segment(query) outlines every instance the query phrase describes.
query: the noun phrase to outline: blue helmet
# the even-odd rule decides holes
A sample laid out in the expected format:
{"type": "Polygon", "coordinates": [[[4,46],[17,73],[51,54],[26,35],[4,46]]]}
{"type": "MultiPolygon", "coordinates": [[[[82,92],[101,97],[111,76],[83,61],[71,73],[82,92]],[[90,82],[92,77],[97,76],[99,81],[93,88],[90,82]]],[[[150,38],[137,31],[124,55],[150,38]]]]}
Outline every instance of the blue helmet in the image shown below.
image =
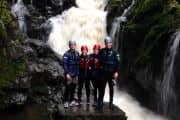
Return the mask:
{"type": "Polygon", "coordinates": [[[105,43],[109,43],[112,42],[112,38],[108,36],[105,38],[105,43]]]}
{"type": "Polygon", "coordinates": [[[76,45],[76,41],[71,39],[70,41],[69,39],[69,45],[76,45]]]}

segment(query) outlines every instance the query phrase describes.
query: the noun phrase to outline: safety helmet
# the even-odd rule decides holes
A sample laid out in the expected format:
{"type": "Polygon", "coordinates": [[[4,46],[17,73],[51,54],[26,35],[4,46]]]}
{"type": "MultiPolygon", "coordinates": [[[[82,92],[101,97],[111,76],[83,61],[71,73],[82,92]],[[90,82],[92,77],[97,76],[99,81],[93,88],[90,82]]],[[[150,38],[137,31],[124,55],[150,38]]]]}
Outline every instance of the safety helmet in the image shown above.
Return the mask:
{"type": "Polygon", "coordinates": [[[109,43],[112,42],[112,38],[108,36],[105,38],[105,43],[109,43]]]}
{"type": "Polygon", "coordinates": [[[81,47],[81,51],[85,50],[88,51],[88,47],[86,45],[82,45],[81,47]]]}
{"type": "Polygon", "coordinates": [[[76,41],[72,39],[70,40],[69,41],[69,45],[76,45],[76,41]]]}
{"type": "Polygon", "coordinates": [[[98,44],[96,44],[93,46],[93,50],[96,50],[94,49],[99,50],[101,49],[101,46],[98,44]]]}

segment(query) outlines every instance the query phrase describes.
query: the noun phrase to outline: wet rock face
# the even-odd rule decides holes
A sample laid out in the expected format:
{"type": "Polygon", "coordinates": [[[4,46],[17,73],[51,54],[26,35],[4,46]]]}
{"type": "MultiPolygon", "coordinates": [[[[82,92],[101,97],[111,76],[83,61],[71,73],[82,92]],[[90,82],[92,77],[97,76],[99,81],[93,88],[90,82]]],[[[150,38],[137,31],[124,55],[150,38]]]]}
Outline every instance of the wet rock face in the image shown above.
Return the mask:
{"type": "Polygon", "coordinates": [[[26,78],[29,79],[30,85],[31,85],[29,89],[30,89],[31,92],[29,94],[30,99],[31,99],[37,103],[46,102],[52,102],[52,104],[59,103],[62,101],[62,92],[64,77],[64,71],[61,65],[61,58],[56,56],[47,45],[46,43],[40,40],[32,39],[27,39],[25,42],[25,50],[27,57],[27,74],[26,78]]]}
{"type": "Polygon", "coordinates": [[[114,18],[119,16],[123,13],[124,9],[125,9],[131,4],[132,0],[120,0],[122,1],[116,0],[109,0],[109,3],[107,7],[108,12],[107,21],[107,27],[108,33],[111,28],[112,23],[114,19],[114,18]]]}
{"type": "MultiPolygon", "coordinates": [[[[28,37],[36,39],[47,40],[47,36],[48,36],[50,31],[48,30],[52,27],[48,25],[45,26],[43,25],[48,23],[45,23],[50,17],[55,16],[62,13],[64,10],[68,9],[73,6],[77,6],[75,4],[75,0],[25,0],[23,1],[28,10],[30,14],[29,16],[26,16],[27,20],[26,18],[27,28],[27,33],[28,37]]],[[[9,0],[10,5],[14,4],[18,0],[9,0]]]]}
{"type": "Polygon", "coordinates": [[[26,39],[24,43],[24,54],[26,57],[26,69],[24,73],[19,77],[15,80],[11,87],[4,90],[1,90],[0,93],[3,97],[0,101],[1,106],[0,107],[0,111],[2,108],[2,110],[10,107],[13,106],[17,107],[22,106],[27,103],[35,103],[40,104],[44,103],[46,104],[49,111],[52,112],[56,111],[56,104],[62,104],[63,90],[64,84],[63,86],[64,78],[64,71],[61,64],[61,57],[57,57],[51,50],[47,45],[46,43],[40,40],[34,39],[26,39]]]}
{"type": "MultiPolygon", "coordinates": [[[[0,93],[3,97],[0,101],[1,105],[0,109],[3,109],[12,105],[22,105],[28,102],[33,102],[38,104],[43,103],[47,104],[49,111],[56,111],[55,105],[62,103],[63,90],[64,74],[61,61],[62,56],[57,56],[48,46],[46,43],[49,34],[51,30],[51,24],[46,20],[52,16],[59,14],[66,9],[72,6],[75,6],[75,0],[24,0],[24,3],[28,10],[30,14],[29,16],[26,16],[28,30],[27,32],[28,38],[22,37],[21,43],[17,40],[12,41],[12,45],[11,54],[14,60],[19,60],[17,59],[25,56],[25,64],[20,65],[21,61],[14,61],[13,63],[18,63],[18,69],[22,69],[21,67],[25,68],[23,72],[21,72],[21,76],[15,79],[10,88],[0,91],[0,93]],[[9,96],[5,97],[6,92],[9,96]],[[20,46],[21,48],[17,47],[15,46],[20,46]]],[[[14,4],[18,1],[16,0],[8,0],[10,6],[14,4]]],[[[21,37],[20,35],[16,37],[21,37]]]]}
{"type": "MultiPolygon", "coordinates": [[[[24,4],[27,6],[31,5],[35,7],[37,10],[38,11],[43,15],[45,15],[45,16],[49,14],[47,13],[52,13],[54,15],[60,14],[63,11],[71,7],[71,6],[75,6],[75,0],[23,0],[24,4]]],[[[8,1],[11,5],[17,2],[17,0],[8,0],[8,1]]]]}
{"type": "MultiPolygon", "coordinates": [[[[170,2],[159,0],[155,1],[151,1],[146,0],[142,1],[140,0],[136,0],[136,3],[130,14],[128,18],[127,24],[122,25],[124,28],[120,35],[124,37],[119,39],[121,48],[122,72],[121,70],[122,83],[128,90],[132,94],[139,100],[142,104],[147,106],[153,110],[162,114],[163,109],[163,105],[160,105],[162,101],[161,94],[162,96],[162,89],[159,87],[162,87],[163,75],[163,64],[165,59],[165,54],[168,48],[168,43],[172,35],[176,30],[179,26],[180,20],[179,11],[180,11],[178,2],[177,0],[173,2],[169,1],[170,2]],[[169,21],[170,17],[173,22],[169,21]],[[163,16],[162,11],[165,11],[163,16]],[[174,7],[171,6],[173,3],[174,7]]],[[[179,64],[180,57],[177,54],[174,67],[175,81],[175,86],[174,88],[177,99],[176,107],[177,109],[177,113],[173,112],[169,109],[169,115],[174,120],[178,120],[178,117],[174,118],[173,116],[179,114],[180,103],[179,102],[180,97],[179,96],[179,91],[180,93],[179,87],[180,83],[178,82],[180,69],[179,64]]],[[[173,103],[171,102],[168,107],[171,107],[171,105],[175,108],[173,103]]],[[[169,84],[173,84],[174,80],[171,80],[169,84]]],[[[164,92],[168,93],[167,91],[164,92]]]]}
{"type": "Polygon", "coordinates": [[[42,14],[45,15],[46,15],[50,13],[53,15],[55,15],[59,14],[63,11],[71,7],[71,6],[75,6],[75,0],[37,0],[39,1],[35,0],[32,0],[32,4],[38,9],[39,9],[42,14]]]}
{"type": "Polygon", "coordinates": [[[28,57],[28,72],[29,74],[40,73],[47,72],[49,76],[49,77],[45,79],[56,79],[61,76],[63,76],[63,69],[61,65],[61,58],[56,56],[52,50],[51,52],[51,50],[46,43],[40,40],[32,39],[28,39],[24,42],[26,42],[25,50],[28,57]]]}
{"type": "Polygon", "coordinates": [[[28,34],[29,37],[32,38],[44,40],[47,40],[47,38],[51,29],[51,25],[47,23],[46,24],[46,20],[53,16],[60,14],[65,10],[73,6],[75,6],[75,0],[32,0],[32,4],[27,4],[28,9],[30,12],[31,16],[27,22],[29,27],[28,34]]]}

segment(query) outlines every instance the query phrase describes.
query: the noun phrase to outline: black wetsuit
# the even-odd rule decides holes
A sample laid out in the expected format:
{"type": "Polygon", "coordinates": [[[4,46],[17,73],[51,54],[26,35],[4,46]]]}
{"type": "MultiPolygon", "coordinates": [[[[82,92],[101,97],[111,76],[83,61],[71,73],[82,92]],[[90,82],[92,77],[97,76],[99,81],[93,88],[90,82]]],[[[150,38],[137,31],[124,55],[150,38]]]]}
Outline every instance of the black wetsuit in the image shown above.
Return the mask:
{"type": "Polygon", "coordinates": [[[110,100],[109,101],[111,106],[113,103],[114,87],[113,87],[114,85],[112,79],[113,79],[113,75],[115,72],[119,72],[120,68],[120,55],[115,51],[111,49],[105,48],[100,51],[100,62],[102,69],[101,73],[102,77],[100,89],[100,96],[98,100],[99,106],[102,107],[103,103],[104,96],[105,92],[106,83],[108,83],[109,87],[110,100]]]}

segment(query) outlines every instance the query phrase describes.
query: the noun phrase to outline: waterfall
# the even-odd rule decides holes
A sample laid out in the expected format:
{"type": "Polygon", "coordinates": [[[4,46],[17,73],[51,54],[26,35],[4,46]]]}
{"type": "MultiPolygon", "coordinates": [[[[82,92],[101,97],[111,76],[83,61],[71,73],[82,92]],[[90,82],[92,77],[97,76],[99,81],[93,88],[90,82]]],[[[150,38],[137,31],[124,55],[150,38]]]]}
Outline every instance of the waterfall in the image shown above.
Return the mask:
{"type": "Polygon", "coordinates": [[[110,30],[110,35],[114,41],[113,40],[113,45],[115,50],[118,50],[119,46],[119,37],[121,29],[121,25],[122,23],[127,21],[127,16],[129,12],[134,5],[135,4],[135,0],[132,0],[132,2],[130,6],[124,10],[124,11],[121,16],[115,18],[112,24],[111,31],[110,30]]]}
{"type": "MultiPolygon", "coordinates": [[[[140,103],[126,92],[122,91],[120,91],[115,85],[114,100],[114,104],[124,111],[126,114],[128,118],[127,120],[167,120],[167,119],[159,115],[158,115],[151,111],[147,109],[140,105],[140,103]]],[[[108,102],[109,102],[109,97],[108,86],[107,86],[105,94],[105,101],[108,102]]]]}
{"type": "Polygon", "coordinates": [[[52,25],[52,30],[49,36],[48,44],[50,45],[50,46],[57,54],[62,55],[68,48],[68,40],[72,39],[76,40],[77,44],[77,49],[80,50],[80,46],[83,45],[87,45],[89,48],[91,53],[92,49],[92,46],[96,43],[100,43],[103,47],[104,42],[103,41],[106,35],[106,19],[107,13],[104,9],[107,3],[107,0],[76,0],[76,5],[77,3],[78,7],[73,7],[65,11],[60,15],[58,15],[49,19],[52,25]]]}
{"type": "Polygon", "coordinates": [[[163,112],[165,116],[166,115],[174,108],[173,104],[174,105],[176,101],[176,96],[174,92],[174,86],[175,82],[174,77],[174,64],[176,56],[176,55],[178,52],[179,45],[180,39],[180,32],[176,32],[172,37],[168,45],[168,49],[166,53],[164,58],[163,75],[163,79],[161,83],[160,92],[161,104],[161,108],[163,108],[163,112]]]}
{"type": "Polygon", "coordinates": [[[14,17],[18,19],[18,23],[20,30],[24,33],[28,32],[27,31],[26,19],[26,15],[29,15],[29,13],[27,9],[22,0],[18,0],[17,3],[16,2],[13,6],[12,4],[11,11],[14,17]]]}
{"type": "Polygon", "coordinates": [[[33,7],[33,0],[31,0],[30,3],[33,7]]]}
{"type": "Polygon", "coordinates": [[[12,0],[12,4],[15,4],[15,0],[12,0]]]}

